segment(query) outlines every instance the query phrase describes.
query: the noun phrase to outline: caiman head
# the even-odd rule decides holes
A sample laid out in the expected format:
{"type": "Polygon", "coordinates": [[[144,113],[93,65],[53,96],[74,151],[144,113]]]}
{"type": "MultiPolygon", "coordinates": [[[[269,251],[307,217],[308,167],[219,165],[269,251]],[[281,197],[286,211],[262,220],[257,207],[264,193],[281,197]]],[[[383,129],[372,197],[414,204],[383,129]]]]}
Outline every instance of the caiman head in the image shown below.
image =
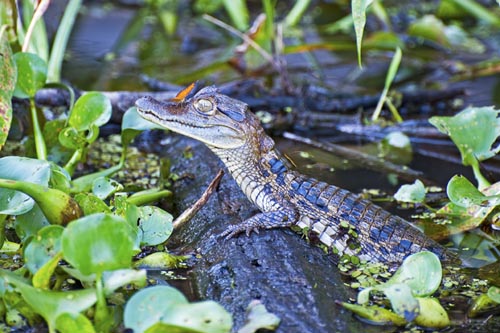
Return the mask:
{"type": "Polygon", "coordinates": [[[137,100],[136,104],[138,112],[142,117],[161,126],[173,131],[198,140],[212,147],[223,149],[230,149],[240,147],[262,134],[263,130],[258,120],[248,109],[248,105],[242,102],[219,93],[215,87],[205,87],[193,96],[188,97],[194,86],[192,85],[182,91],[174,98],[165,102],[161,102],[151,97],[144,97],[137,100]]]}

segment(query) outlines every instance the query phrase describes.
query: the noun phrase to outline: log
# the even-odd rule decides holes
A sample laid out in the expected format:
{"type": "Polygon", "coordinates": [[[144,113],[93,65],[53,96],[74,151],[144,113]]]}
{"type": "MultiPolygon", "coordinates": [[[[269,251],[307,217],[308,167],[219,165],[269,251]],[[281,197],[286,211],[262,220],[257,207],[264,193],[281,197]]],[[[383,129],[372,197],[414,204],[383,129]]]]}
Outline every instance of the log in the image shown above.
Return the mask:
{"type": "MultiPolygon", "coordinates": [[[[210,299],[219,302],[232,314],[235,321],[235,328],[241,327],[244,322],[246,306],[254,299],[258,299],[272,312],[281,318],[281,323],[276,333],[288,333],[371,332],[380,332],[380,328],[363,324],[335,303],[336,300],[346,301],[356,294],[345,286],[333,258],[289,229],[266,230],[250,236],[242,235],[227,241],[218,237],[229,224],[238,223],[256,213],[256,208],[250,203],[230,176],[225,175],[215,193],[193,219],[177,231],[167,247],[187,252],[195,250],[199,254],[189,274],[196,298],[201,300],[210,299]]],[[[180,213],[196,201],[223,165],[202,143],[173,134],[167,147],[154,147],[172,159],[172,171],[181,176],[173,187],[176,208],[180,213]],[[185,158],[183,152],[190,148],[193,158],[185,158]]]]}

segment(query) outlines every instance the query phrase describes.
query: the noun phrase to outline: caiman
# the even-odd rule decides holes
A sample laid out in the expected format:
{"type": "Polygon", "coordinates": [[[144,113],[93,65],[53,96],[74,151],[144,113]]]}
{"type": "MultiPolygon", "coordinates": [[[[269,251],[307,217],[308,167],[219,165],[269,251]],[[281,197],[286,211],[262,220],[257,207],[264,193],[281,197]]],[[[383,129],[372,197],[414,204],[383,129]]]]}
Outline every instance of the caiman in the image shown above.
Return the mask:
{"type": "Polygon", "coordinates": [[[138,112],[142,117],[167,129],[201,141],[221,159],[240,188],[262,212],[236,225],[228,226],[222,237],[230,238],[243,231],[248,235],[254,230],[298,226],[317,233],[320,241],[339,255],[357,256],[361,260],[395,263],[400,262],[410,254],[425,250],[432,251],[444,260],[455,260],[455,254],[423,234],[407,221],[390,213],[369,201],[346,190],[306,176],[292,170],[290,163],[275,149],[275,143],[265,132],[258,119],[249,109],[247,104],[219,93],[215,87],[206,87],[193,95],[192,85],[179,93],[173,100],[161,102],[149,97],[140,98],[136,102],[138,112]]]}

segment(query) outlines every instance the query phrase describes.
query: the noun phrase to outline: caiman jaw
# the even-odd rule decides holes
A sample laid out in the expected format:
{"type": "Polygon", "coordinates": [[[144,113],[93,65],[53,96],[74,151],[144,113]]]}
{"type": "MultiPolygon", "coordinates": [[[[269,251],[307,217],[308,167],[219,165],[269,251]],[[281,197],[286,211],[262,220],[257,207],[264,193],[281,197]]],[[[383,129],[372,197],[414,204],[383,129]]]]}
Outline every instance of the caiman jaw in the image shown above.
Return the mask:
{"type": "Polygon", "coordinates": [[[215,98],[209,100],[210,96],[195,96],[189,100],[161,102],[151,97],[144,97],[137,100],[136,104],[138,112],[142,117],[165,128],[184,135],[198,140],[210,146],[227,149],[239,147],[244,144],[245,133],[240,129],[239,124],[235,122],[226,115],[220,112],[217,107],[215,98]]]}

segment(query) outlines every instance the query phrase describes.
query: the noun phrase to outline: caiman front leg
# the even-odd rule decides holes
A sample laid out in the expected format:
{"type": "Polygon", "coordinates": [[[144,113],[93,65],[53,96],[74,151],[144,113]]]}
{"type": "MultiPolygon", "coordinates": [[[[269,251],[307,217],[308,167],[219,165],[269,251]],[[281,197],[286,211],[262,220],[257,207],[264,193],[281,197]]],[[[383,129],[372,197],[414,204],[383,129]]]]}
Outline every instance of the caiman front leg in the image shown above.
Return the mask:
{"type": "Polygon", "coordinates": [[[283,208],[278,210],[260,213],[255,215],[239,224],[229,226],[228,229],[220,235],[226,239],[229,239],[242,232],[245,232],[248,237],[252,231],[258,233],[260,229],[269,229],[283,227],[290,227],[297,223],[298,215],[294,208],[283,208]]]}

